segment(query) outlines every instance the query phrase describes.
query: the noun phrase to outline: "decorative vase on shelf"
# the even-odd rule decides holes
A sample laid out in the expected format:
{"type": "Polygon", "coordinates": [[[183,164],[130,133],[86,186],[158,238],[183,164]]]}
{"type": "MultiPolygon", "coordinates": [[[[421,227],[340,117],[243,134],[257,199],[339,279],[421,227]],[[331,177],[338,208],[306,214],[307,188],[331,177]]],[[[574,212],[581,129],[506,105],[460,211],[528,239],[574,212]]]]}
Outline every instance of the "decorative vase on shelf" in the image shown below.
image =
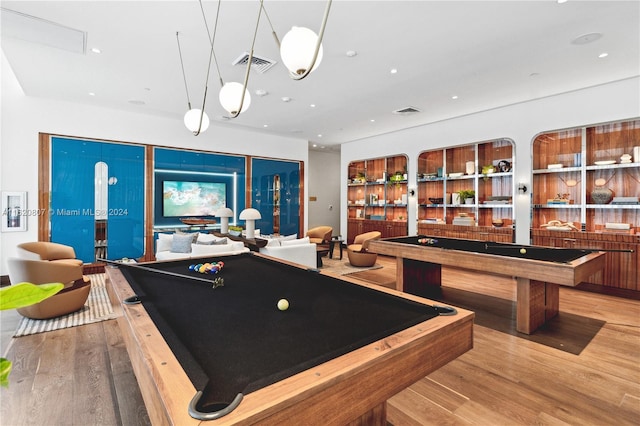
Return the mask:
{"type": "Polygon", "coordinates": [[[475,161],[467,161],[465,165],[466,173],[467,175],[471,175],[475,173],[475,161]]]}
{"type": "Polygon", "coordinates": [[[613,191],[603,186],[595,186],[591,193],[591,198],[594,204],[608,204],[612,200],[613,196],[613,191]]]}

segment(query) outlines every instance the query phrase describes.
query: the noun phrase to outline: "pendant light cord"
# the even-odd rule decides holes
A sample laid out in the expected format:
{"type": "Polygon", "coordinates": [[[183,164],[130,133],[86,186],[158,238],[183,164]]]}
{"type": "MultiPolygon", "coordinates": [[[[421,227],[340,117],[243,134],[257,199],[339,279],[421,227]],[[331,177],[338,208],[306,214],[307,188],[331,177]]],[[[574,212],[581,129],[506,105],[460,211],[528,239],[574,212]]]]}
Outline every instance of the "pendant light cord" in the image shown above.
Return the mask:
{"type": "Polygon", "coordinates": [[[241,111],[243,106],[249,78],[252,60],[253,60],[254,48],[260,21],[261,16],[263,8],[263,0],[260,0],[260,7],[257,19],[254,33],[246,69],[244,82],[243,87],[241,94],[240,105],[235,113],[231,113],[230,118],[237,118],[241,111]]]}
{"type": "Polygon", "coordinates": [[[191,110],[191,104],[189,96],[188,88],[187,84],[186,77],[183,60],[180,43],[179,36],[179,32],[176,32],[176,36],[179,54],[182,71],[186,94],[187,98],[188,106],[188,110],[191,110]]]}
{"type": "Polygon", "coordinates": [[[215,41],[217,30],[218,22],[221,0],[218,3],[215,21],[214,24],[214,29],[213,36],[211,36],[209,28],[207,23],[202,1],[199,1],[204,23],[206,28],[209,40],[211,40],[212,49],[214,62],[216,66],[217,71],[221,86],[223,86],[223,80],[221,76],[220,70],[215,52],[213,50],[213,45],[215,41]]]}

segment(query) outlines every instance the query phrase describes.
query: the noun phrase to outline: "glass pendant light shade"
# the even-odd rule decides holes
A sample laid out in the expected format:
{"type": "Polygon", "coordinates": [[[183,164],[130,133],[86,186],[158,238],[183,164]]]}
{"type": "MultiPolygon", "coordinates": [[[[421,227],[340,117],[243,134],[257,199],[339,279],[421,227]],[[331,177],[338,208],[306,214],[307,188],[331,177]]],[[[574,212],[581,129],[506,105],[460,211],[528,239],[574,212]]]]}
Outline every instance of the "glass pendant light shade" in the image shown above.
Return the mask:
{"type": "Polygon", "coordinates": [[[200,128],[201,109],[191,109],[185,114],[184,119],[184,123],[187,128],[192,132],[196,134],[206,131],[209,126],[210,122],[209,118],[205,112],[202,116],[202,124],[200,128]]]}
{"type": "MultiPolygon", "coordinates": [[[[297,75],[304,74],[312,62],[318,40],[318,36],[311,30],[307,28],[294,26],[282,39],[280,50],[281,57],[284,64],[292,74],[297,75]]],[[[321,44],[316,60],[311,71],[315,70],[321,62],[323,54],[323,49],[321,44]]]]}
{"type": "Polygon", "coordinates": [[[240,107],[243,88],[245,93],[241,111],[240,112],[244,112],[249,108],[251,101],[251,97],[249,91],[244,88],[244,85],[237,82],[229,82],[224,84],[219,94],[219,100],[224,109],[233,115],[237,115],[240,107]]]}

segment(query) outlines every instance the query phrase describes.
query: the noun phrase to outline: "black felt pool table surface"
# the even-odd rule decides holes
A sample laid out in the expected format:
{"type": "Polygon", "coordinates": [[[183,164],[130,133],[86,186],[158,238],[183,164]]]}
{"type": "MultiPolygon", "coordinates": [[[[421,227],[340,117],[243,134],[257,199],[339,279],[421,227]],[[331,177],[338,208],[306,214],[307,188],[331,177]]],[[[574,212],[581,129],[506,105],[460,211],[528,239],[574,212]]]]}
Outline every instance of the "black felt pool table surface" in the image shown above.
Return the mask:
{"type": "Polygon", "coordinates": [[[239,393],[246,394],[424,321],[439,315],[433,307],[408,300],[304,269],[249,254],[198,260],[197,263],[222,260],[225,266],[218,275],[201,274],[188,269],[196,260],[152,263],[140,265],[159,271],[154,272],[134,266],[120,268],[197,389],[205,390],[200,409],[206,412],[209,406],[217,409],[229,403],[239,393]],[[208,282],[169,275],[162,272],[186,275],[201,279],[224,278],[224,286],[214,289],[208,282]],[[277,309],[277,302],[282,298],[289,300],[290,308],[284,312],[277,309]]]}
{"type": "Polygon", "coordinates": [[[591,250],[579,249],[572,249],[523,245],[508,243],[502,243],[473,240],[469,240],[454,238],[445,238],[434,236],[414,236],[395,238],[388,238],[383,241],[428,247],[463,251],[493,255],[552,262],[567,263],[593,252],[591,250]],[[420,239],[431,240],[427,243],[421,243],[420,239]]]}

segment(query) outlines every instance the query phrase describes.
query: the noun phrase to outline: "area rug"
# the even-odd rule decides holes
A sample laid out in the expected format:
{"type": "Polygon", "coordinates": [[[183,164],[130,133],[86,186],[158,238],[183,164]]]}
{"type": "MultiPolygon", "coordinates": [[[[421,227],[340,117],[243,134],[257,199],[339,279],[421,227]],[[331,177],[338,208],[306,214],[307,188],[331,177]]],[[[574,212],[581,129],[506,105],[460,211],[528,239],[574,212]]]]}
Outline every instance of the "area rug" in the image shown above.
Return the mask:
{"type": "Polygon", "coordinates": [[[322,258],[323,265],[320,269],[321,271],[336,275],[347,275],[359,272],[370,270],[379,269],[383,266],[377,263],[370,267],[354,267],[349,263],[348,259],[344,258],[341,260],[335,258],[333,259],[326,257],[322,258]]]}
{"type": "Polygon", "coordinates": [[[83,309],[67,315],[51,319],[41,320],[22,318],[13,337],[17,337],[72,327],[98,322],[115,318],[115,315],[108,297],[105,285],[105,274],[93,274],[89,276],[91,280],[91,289],[86,303],[83,309]]]}

